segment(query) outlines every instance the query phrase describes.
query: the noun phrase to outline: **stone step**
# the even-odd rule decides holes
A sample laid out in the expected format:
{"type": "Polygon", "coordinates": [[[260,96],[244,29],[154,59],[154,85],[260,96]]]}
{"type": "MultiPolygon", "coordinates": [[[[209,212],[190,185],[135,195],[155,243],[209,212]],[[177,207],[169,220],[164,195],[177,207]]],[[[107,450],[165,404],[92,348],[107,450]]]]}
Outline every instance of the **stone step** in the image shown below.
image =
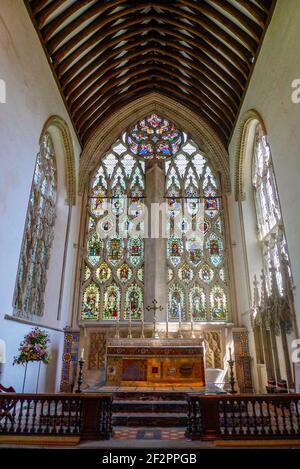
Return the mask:
{"type": "Polygon", "coordinates": [[[127,400],[142,401],[181,401],[186,400],[187,394],[183,392],[171,391],[126,391],[124,392],[117,392],[113,394],[114,400],[120,401],[118,400],[124,400],[129,401],[127,400]]]}
{"type": "Polygon", "coordinates": [[[186,428],[187,424],[187,415],[184,413],[173,414],[171,413],[152,413],[142,412],[144,413],[129,414],[125,415],[121,414],[113,414],[112,422],[114,426],[122,426],[133,427],[137,426],[148,427],[182,427],[186,428]]]}
{"type": "Polygon", "coordinates": [[[158,412],[163,413],[183,413],[187,414],[188,408],[187,402],[183,400],[181,401],[153,401],[117,400],[113,401],[112,409],[114,413],[143,413],[141,412],[156,413],[158,412]]]}

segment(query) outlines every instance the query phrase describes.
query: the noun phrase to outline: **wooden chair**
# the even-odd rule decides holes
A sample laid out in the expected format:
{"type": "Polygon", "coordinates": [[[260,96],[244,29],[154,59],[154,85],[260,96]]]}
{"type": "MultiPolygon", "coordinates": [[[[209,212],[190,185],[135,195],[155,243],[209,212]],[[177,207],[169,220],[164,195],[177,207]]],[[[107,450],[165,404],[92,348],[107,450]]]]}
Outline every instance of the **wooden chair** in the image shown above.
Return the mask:
{"type": "Polygon", "coordinates": [[[0,393],[14,393],[16,392],[14,388],[11,386],[7,388],[2,385],[1,384],[0,382],[0,393]]]}
{"type": "MultiPolygon", "coordinates": [[[[8,399],[3,399],[5,400],[1,400],[0,411],[0,428],[1,426],[1,422],[4,418],[8,418],[9,419],[12,424],[14,420],[13,414],[12,416],[11,412],[13,408],[15,404],[14,400],[8,399]]],[[[16,393],[15,389],[11,386],[7,388],[0,384],[0,393],[16,393]]]]}

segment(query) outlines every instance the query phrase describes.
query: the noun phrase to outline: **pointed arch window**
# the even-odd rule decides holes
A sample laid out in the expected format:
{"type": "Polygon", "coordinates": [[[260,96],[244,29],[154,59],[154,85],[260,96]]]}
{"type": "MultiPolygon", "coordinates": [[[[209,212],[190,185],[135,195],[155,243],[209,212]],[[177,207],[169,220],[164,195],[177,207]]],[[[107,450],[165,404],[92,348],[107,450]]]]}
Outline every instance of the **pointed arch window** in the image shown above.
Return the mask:
{"type": "Polygon", "coordinates": [[[131,311],[132,320],[140,320],[143,310],[143,300],[144,240],[141,236],[127,237],[131,227],[142,213],[143,208],[142,204],[145,186],[145,162],[137,158],[130,150],[127,141],[127,133],[124,133],[103,158],[92,176],[89,189],[87,221],[86,252],[84,258],[82,292],[81,319],[86,321],[90,319],[100,321],[115,320],[119,318],[126,319],[131,311]],[[108,235],[100,238],[97,231],[97,225],[103,233],[108,235]],[[111,236],[112,231],[120,234],[111,236]],[[106,214],[111,213],[111,218],[106,214]]]}
{"type": "Polygon", "coordinates": [[[252,169],[252,181],[254,189],[255,204],[257,221],[258,238],[261,245],[263,260],[263,266],[266,283],[267,292],[270,294],[272,286],[272,269],[274,269],[277,287],[280,295],[283,293],[283,281],[282,277],[283,267],[283,262],[286,261],[290,273],[290,266],[284,229],[280,205],[271,154],[270,147],[259,124],[256,130],[254,146],[252,169]]]}
{"type": "MultiPolygon", "coordinates": [[[[188,202],[187,218],[180,221],[179,231],[183,234],[179,239],[171,235],[166,243],[166,257],[158,260],[167,264],[168,278],[159,279],[166,288],[169,320],[178,320],[178,311],[182,311],[182,320],[189,321],[192,316],[195,321],[227,321],[230,316],[230,305],[228,291],[228,271],[225,250],[225,236],[221,189],[218,180],[208,160],[199,150],[196,144],[171,121],[154,113],[140,120],[122,135],[102,158],[91,177],[88,190],[86,233],[82,270],[81,319],[102,321],[128,318],[130,313],[133,320],[139,320],[142,316],[144,305],[144,271],[147,267],[144,257],[145,241],[142,236],[125,236],[133,224],[143,232],[144,221],[140,221],[143,211],[146,179],[145,174],[147,169],[155,163],[164,168],[165,188],[165,200],[169,212],[175,214],[184,202],[188,202]],[[194,239],[184,235],[189,230],[189,224],[194,222],[201,201],[205,203],[205,220],[196,228],[205,234],[203,249],[198,249],[194,239]],[[116,228],[120,234],[116,236],[109,235],[116,228]],[[99,227],[107,236],[99,236],[99,227]],[[109,219],[108,211],[114,215],[109,219]]],[[[170,225],[177,223],[176,217],[170,216],[170,225]]]]}
{"type": "Polygon", "coordinates": [[[181,317],[182,321],[227,321],[230,315],[228,287],[228,271],[227,258],[225,252],[225,239],[222,197],[219,182],[210,165],[209,161],[199,150],[195,142],[184,134],[184,143],[177,154],[171,160],[166,163],[166,196],[169,209],[170,235],[167,244],[168,281],[168,313],[170,321],[177,320],[181,317]],[[190,234],[192,229],[200,231],[203,236],[203,246],[199,246],[196,241],[190,234]],[[195,226],[201,203],[204,203],[204,217],[200,219],[199,226],[195,226]],[[176,221],[176,215],[180,210],[184,214],[179,225],[176,221]],[[173,236],[179,233],[180,237],[173,236]]]}
{"type": "Polygon", "coordinates": [[[47,271],[49,263],[50,253],[54,235],[54,228],[56,212],[57,171],[56,166],[56,161],[53,144],[50,134],[46,132],[43,137],[40,146],[40,150],[37,156],[26,219],[22,246],[13,301],[14,315],[20,317],[28,319],[35,315],[42,316],[44,311],[44,296],[47,280],[47,271]]]}

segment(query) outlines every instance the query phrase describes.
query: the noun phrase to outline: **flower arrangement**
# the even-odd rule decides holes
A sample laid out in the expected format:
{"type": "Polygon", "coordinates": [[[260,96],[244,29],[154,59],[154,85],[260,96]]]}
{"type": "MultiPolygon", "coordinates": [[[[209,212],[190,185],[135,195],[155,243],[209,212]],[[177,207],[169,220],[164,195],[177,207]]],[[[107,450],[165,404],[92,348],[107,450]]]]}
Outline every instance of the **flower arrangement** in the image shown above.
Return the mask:
{"type": "Polygon", "coordinates": [[[50,339],[47,333],[39,328],[40,327],[35,327],[32,331],[25,335],[25,336],[19,347],[19,355],[14,357],[13,364],[26,364],[31,361],[37,361],[42,362],[45,364],[49,363],[51,357],[50,356],[47,348],[49,343],[50,343],[50,339]]]}

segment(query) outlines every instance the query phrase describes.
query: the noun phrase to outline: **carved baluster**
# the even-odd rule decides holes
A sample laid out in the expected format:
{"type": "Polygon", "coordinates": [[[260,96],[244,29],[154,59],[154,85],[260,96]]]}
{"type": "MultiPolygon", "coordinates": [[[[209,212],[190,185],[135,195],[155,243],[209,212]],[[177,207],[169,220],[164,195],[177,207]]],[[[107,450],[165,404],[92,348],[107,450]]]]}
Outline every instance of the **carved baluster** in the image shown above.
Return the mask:
{"type": "Polygon", "coordinates": [[[4,419],[4,423],[2,427],[3,433],[7,433],[8,429],[8,424],[9,400],[7,399],[3,399],[2,402],[2,408],[5,416],[4,419]]]}
{"type": "Polygon", "coordinates": [[[248,419],[247,406],[244,400],[243,399],[240,403],[241,415],[241,426],[243,435],[245,435],[249,432],[248,419]]]}
{"type": "Polygon", "coordinates": [[[192,427],[191,422],[191,414],[192,416],[191,409],[191,401],[189,397],[188,402],[188,410],[187,421],[187,425],[186,436],[189,437],[191,436],[192,427]]]}
{"type": "Polygon", "coordinates": [[[51,403],[51,399],[47,399],[47,409],[46,422],[46,426],[44,430],[44,433],[49,433],[50,431],[50,425],[51,413],[51,409],[50,407],[51,403]]]}
{"type": "Polygon", "coordinates": [[[34,399],[33,404],[34,408],[33,406],[32,419],[32,421],[30,431],[30,433],[34,433],[36,432],[35,425],[36,418],[37,414],[37,410],[38,400],[36,399],[34,399]]]}
{"type": "Polygon", "coordinates": [[[30,409],[31,399],[27,399],[26,401],[27,403],[27,407],[25,415],[25,423],[23,431],[24,433],[28,433],[29,430],[28,425],[30,413],[30,409]]]}
{"type": "Polygon", "coordinates": [[[11,412],[11,423],[9,431],[10,433],[14,433],[15,431],[16,416],[17,410],[17,403],[18,401],[15,397],[12,401],[12,405],[13,405],[11,412]]]}
{"type": "Polygon", "coordinates": [[[280,404],[281,411],[282,415],[282,422],[283,430],[283,434],[287,435],[289,433],[288,430],[286,423],[286,413],[287,409],[283,401],[280,404]]]}
{"type": "Polygon", "coordinates": [[[294,422],[295,410],[295,402],[294,400],[290,400],[288,404],[289,419],[290,427],[290,434],[295,434],[294,422]]]}
{"type": "Polygon", "coordinates": [[[109,437],[113,434],[112,419],[112,398],[109,398],[109,437]]]}
{"type": "Polygon", "coordinates": [[[20,406],[18,418],[18,422],[17,433],[22,433],[22,426],[23,410],[24,400],[22,397],[20,400],[20,406]]]}
{"type": "Polygon", "coordinates": [[[261,435],[265,435],[266,433],[264,423],[265,423],[264,420],[263,403],[260,399],[258,402],[259,408],[260,417],[259,418],[261,430],[261,435]]]}
{"type": "Polygon", "coordinates": [[[63,434],[64,432],[64,419],[65,403],[67,401],[63,400],[61,402],[61,406],[60,423],[60,427],[58,431],[59,434],[63,434]]]}
{"type": "Polygon", "coordinates": [[[44,407],[45,401],[43,398],[40,402],[40,410],[38,422],[38,427],[37,431],[38,433],[42,433],[43,432],[44,420],[44,407]]]}
{"type": "Polygon", "coordinates": [[[263,407],[265,411],[263,419],[264,419],[264,426],[265,434],[267,435],[271,435],[273,432],[271,415],[270,410],[270,404],[265,399],[263,402],[263,407]]]}
{"type": "Polygon", "coordinates": [[[227,407],[227,401],[228,400],[222,402],[222,403],[224,415],[224,435],[229,434],[228,426],[228,422],[227,407]]]}
{"type": "Polygon", "coordinates": [[[299,412],[300,400],[296,398],[295,401],[295,409],[296,415],[295,413],[296,419],[296,434],[299,435],[300,433],[300,417],[299,412]]]}
{"type": "Polygon", "coordinates": [[[81,414],[81,399],[76,401],[75,421],[73,432],[77,434],[80,433],[81,414]]]}
{"type": "Polygon", "coordinates": [[[59,401],[55,397],[54,404],[54,413],[52,427],[51,433],[56,434],[57,432],[57,410],[59,401]]]}
{"type": "Polygon", "coordinates": [[[258,429],[258,420],[256,412],[257,407],[256,404],[257,402],[255,398],[252,402],[253,414],[254,431],[254,434],[258,435],[259,434],[258,429]]]}
{"type": "Polygon", "coordinates": [[[243,405],[242,407],[242,403],[239,399],[239,401],[237,401],[238,415],[238,419],[239,431],[239,435],[242,435],[243,433],[243,426],[242,413],[243,405]]]}
{"type": "Polygon", "coordinates": [[[203,425],[202,424],[202,408],[200,400],[197,399],[196,404],[196,431],[198,435],[202,434],[203,425]]]}
{"type": "Polygon", "coordinates": [[[68,408],[67,406],[68,411],[67,422],[67,427],[65,432],[66,434],[70,434],[71,432],[71,416],[72,406],[72,402],[73,401],[69,400],[67,402],[68,408]]]}
{"type": "Polygon", "coordinates": [[[218,415],[218,419],[219,431],[221,435],[224,433],[224,414],[223,409],[222,402],[220,399],[217,404],[218,415]]]}
{"type": "Polygon", "coordinates": [[[275,434],[278,435],[281,433],[280,428],[279,421],[279,417],[278,412],[279,408],[276,400],[274,403],[274,411],[275,427],[276,427],[275,434]]]}

